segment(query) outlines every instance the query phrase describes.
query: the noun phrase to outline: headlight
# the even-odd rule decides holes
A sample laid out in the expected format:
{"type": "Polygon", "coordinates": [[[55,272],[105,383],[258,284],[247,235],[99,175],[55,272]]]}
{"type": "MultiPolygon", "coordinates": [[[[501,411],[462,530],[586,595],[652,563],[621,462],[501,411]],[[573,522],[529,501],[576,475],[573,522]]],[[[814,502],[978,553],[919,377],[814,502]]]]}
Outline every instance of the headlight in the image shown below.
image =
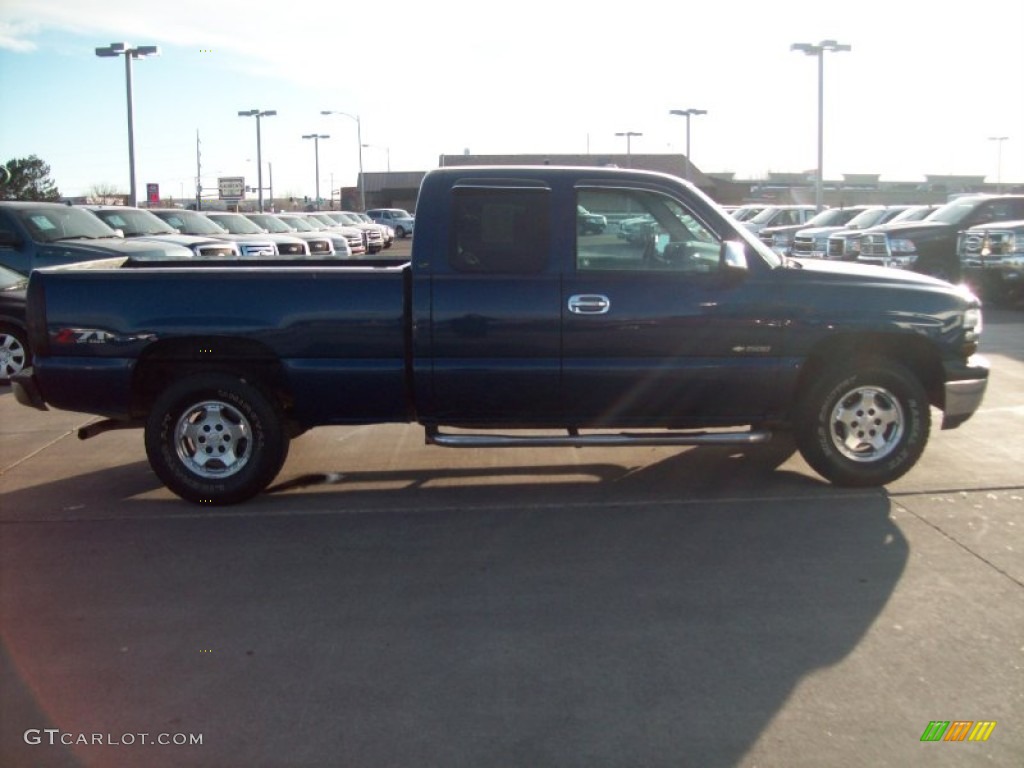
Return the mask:
{"type": "Polygon", "coordinates": [[[885,266],[904,269],[909,268],[917,261],[917,254],[908,254],[910,255],[892,256],[885,261],[885,266]]]}
{"type": "Polygon", "coordinates": [[[963,321],[965,331],[969,332],[973,331],[975,335],[980,335],[983,328],[983,324],[982,311],[980,307],[973,307],[965,310],[963,321]]]}
{"type": "Polygon", "coordinates": [[[889,244],[891,254],[912,254],[916,253],[916,246],[912,240],[905,238],[892,238],[889,244]]]}

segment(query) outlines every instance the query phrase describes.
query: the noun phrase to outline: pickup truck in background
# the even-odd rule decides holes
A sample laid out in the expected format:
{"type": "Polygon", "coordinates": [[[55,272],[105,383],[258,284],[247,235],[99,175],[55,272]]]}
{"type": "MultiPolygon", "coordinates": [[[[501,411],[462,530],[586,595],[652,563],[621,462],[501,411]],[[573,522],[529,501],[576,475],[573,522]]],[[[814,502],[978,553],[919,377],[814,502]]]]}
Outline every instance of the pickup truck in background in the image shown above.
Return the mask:
{"type": "Polygon", "coordinates": [[[0,264],[26,275],[36,268],[83,262],[121,256],[138,260],[192,259],[194,254],[190,248],[176,243],[135,240],[127,240],[113,229],[88,211],[62,203],[15,201],[1,201],[0,206],[0,264]]]}
{"type": "Polygon", "coordinates": [[[957,254],[958,233],[975,225],[1024,218],[1024,195],[976,195],[956,198],[933,212],[924,220],[913,222],[894,222],[866,230],[860,240],[861,248],[857,258],[860,263],[881,265],[914,271],[954,282],[961,278],[960,260],[957,254]]]}
{"type": "Polygon", "coordinates": [[[1024,219],[973,226],[959,233],[957,249],[963,278],[968,285],[988,302],[998,306],[1010,306],[1024,298],[1024,219]]]}
{"type": "Polygon", "coordinates": [[[791,432],[802,455],[820,475],[841,486],[888,484],[912,468],[930,437],[932,405],[943,411],[941,427],[956,428],[977,410],[987,386],[988,364],[976,352],[982,325],[980,302],[966,290],[914,273],[836,262],[781,258],[689,183],[672,176],[628,169],[519,167],[440,168],[425,175],[418,198],[420,226],[409,262],[311,262],[289,265],[196,264],[185,270],[173,265],[36,271],[29,280],[27,322],[34,364],[12,377],[18,402],[106,416],[79,432],[85,438],[111,428],[142,426],[149,463],[164,484],[181,497],[199,504],[239,503],[266,488],[282,468],[291,439],[314,426],[410,422],[422,423],[428,443],[446,447],[748,445],[769,441],[774,432],[791,432]],[[578,208],[651,217],[653,235],[632,243],[611,233],[578,233],[578,208]]]}

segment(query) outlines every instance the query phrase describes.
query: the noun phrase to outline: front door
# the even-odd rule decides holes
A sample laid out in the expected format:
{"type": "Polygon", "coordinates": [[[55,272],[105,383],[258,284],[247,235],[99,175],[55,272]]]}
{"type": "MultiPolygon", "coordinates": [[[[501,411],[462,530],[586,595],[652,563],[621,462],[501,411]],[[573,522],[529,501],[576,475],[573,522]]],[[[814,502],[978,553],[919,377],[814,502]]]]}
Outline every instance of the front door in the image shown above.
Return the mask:
{"type": "Polygon", "coordinates": [[[763,289],[745,273],[728,270],[723,263],[721,237],[677,200],[659,192],[640,189],[604,189],[592,187],[577,189],[577,203],[591,213],[604,213],[610,222],[602,234],[578,230],[574,269],[566,275],[562,291],[563,341],[563,405],[567,423],[581,426],[683,427],[704,424],[728,424],[762,412],[768,387],[759,390],[758,376],[770,377],[772,353],[778,354],[778,324],[760,324],[749,311],[763,289]]]}

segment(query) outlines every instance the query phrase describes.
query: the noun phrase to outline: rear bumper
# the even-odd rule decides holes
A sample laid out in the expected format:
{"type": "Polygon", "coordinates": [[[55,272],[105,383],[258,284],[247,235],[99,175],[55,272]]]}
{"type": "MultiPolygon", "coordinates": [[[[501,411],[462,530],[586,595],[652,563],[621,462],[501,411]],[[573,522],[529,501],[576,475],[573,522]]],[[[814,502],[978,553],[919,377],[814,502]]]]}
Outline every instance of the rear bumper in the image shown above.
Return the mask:
{"type": "Polygon", "coordinates": [[[946,382],[944,386],[944,403],[942,429],[951,429],[957,427],[971,417],[980,406],[987,388],[990,364],[983,356],[975,355],[965,361],[946,365],[946,382]]]}
{"type": "Polygon", "coordinates": [[[20,404],[42,410],[48,410],[35,379],[32,367],[26,367],[11,378],[11,385],[15,398],[20,404]]]}

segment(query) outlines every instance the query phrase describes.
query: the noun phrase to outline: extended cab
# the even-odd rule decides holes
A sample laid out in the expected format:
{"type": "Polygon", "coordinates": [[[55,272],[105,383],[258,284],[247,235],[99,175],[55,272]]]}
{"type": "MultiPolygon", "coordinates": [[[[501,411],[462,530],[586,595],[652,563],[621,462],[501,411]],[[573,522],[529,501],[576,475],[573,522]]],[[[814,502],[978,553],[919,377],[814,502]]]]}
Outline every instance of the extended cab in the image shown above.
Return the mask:
{"type": "Polygon", "coordinates": [[[181,269],[172,266],[35,272],[28,285],[28,325],[34,365],[13,377],[18,402],[107,416],[81,431],[83,438],[112,427],[143,426],[149,464],[170,490],[195,503],[225,504],[243,501],[265,488],[282,468],[290,438],[318,425],[420,422],[431,444],[454,447],[555,446],[750,445],[789,430],[812,468],[839,485],[864,486],[889,483],[913,467],[929,438],[932,405],[943,411],[942,428],[957,427],[977,410],[987,386],[988,365],[976,354],[982,322],[977,298],[938,279],[855,264],[782,259],[689,183],[668,175],[623,169],[538,167],[440,168],[427,174],[419,192],[420,226],[409,263],[324,261],[268,268],[228,262],[181,269]],[[578,208],[650,216],[649,237],[633,243],[610,233],[578,233],[578,208]]]}
{"type": "Polygon", "coordinates": [[[960,280],[961,272],[957,250],[958,232],[979,224],[1024,218],[1024,195],[979,195],[959,197],[939,208],[922,221],[892,223],[867,230],[861,240],[858,262],[895,267],[914,271],[952,281],[960,280]]]}

